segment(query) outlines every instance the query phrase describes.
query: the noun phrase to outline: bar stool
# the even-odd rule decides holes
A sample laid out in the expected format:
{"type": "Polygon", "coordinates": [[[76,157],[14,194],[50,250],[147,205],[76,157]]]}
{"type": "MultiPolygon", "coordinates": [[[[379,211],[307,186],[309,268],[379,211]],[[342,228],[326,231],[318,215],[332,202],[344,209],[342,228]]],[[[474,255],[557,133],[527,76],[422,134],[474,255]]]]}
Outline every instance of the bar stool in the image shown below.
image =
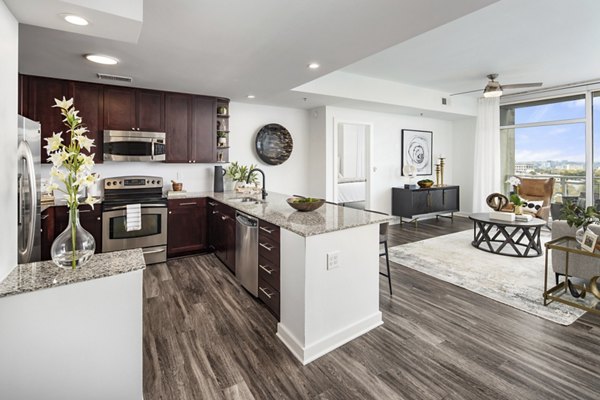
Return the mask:
{"type": "MultiPolygon", "coordinates": [[[[388,278],[388,280],[390,295],[392,295],[392,286],[390,269],[388,249],[387,240],[388,242],[388,234],[389,222],[385,222],[380,224],[379,237],[379,244],[384,246],[384,251],[379,254],[380,257],[385,256],[386,259],[387,273],[379,272],[379,274],[383,276],[388,278]]],[[[384,215],[388,215],[388,214],[381,212],[369,210],[365,210],[365,211],[379,214],[384,215]]]]}

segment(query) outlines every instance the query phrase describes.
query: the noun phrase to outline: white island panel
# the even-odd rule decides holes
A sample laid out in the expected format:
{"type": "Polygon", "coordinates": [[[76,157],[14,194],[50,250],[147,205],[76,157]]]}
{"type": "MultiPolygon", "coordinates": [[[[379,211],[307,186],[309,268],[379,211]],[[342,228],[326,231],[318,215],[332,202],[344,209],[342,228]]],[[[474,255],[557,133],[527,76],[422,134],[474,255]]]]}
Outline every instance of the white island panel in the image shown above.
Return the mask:
{"type": "Polygon", "coordinates": [[[376,223],[358,227],[306,237],[302,237],[285,229],[281,229],[281,320],[278,326],[278,336],[302,363],[306,364],[351,340],[382,324],[382,316],[379,309],[379,227],[376,223]],[[328,269],[327,260],[328,254],[338,252],[338,268],[328,269]]]}

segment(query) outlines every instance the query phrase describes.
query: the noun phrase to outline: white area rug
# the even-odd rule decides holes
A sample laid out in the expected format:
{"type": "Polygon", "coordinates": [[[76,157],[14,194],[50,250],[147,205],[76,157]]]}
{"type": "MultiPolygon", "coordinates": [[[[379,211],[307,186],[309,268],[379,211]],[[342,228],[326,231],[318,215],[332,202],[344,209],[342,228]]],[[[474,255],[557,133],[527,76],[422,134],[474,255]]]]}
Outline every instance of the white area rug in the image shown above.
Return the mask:
{"type": "MultiPolygon", "coordinates": [[[[493,254],[474,248],[471,244],[474,233],[470,230],[389,248],[390,260],[402,265],[458,286],[526,312],[563,325],[570,325],[586,311],[555,302],[547,306],[543,306],[544,270],[545,256],[530,258],[520,258],[493,254]]],[[[550,239],[550,233],[542,229],[542,244],[550,239]]],[[[549,287],[554,286],[554,274],[552,271],[549,275],[549,287]]],[[[597,302],[593,299],[586,299],[586,303],[592,301],[597,302]]],[[[593,298],[590,292],[587,297],[593,298]]]]}

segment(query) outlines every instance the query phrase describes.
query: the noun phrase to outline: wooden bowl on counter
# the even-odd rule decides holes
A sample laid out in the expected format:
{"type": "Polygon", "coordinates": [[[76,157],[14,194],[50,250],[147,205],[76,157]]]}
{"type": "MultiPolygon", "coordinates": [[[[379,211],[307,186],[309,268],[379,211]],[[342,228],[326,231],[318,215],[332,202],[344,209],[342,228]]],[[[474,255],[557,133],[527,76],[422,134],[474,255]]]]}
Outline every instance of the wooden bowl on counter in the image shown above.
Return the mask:
{"type": "Polygon", "coordinates": [[[305,212],[317,210],[319,208],[325,203],[324,199],[311,198],[299,197],[292,197],[287,199],[287,203],[293,208],[299,211],[305,212]]]}
{"type": "Polygon", "coordinates": [[[172,185],[173,191],[182,191],[183,185],[183,183],[179,182],[172,181],[172,185]]]}
{"type": "Polygon", "coordinates": [[[428,181],[418,181],[417,184],[422,188],[428,188],[432,186],[434,182],[430,180],[428,181]]]}

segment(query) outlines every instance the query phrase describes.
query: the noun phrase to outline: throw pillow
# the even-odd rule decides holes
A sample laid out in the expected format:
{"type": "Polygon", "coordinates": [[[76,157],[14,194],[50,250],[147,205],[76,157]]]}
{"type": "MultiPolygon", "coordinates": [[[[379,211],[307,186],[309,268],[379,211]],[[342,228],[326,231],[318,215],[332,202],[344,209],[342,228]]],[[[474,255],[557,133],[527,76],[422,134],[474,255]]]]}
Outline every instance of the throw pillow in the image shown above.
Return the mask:
{"type": "Polygon", "coordinates": [[[536,215],[542,207],[543,205],[543,200],[538,201],[532,200],[528,200],[521,197],[520,197],[523,204],[522,206],[523,212],[532,213],[530,214],[536,215]]]}

